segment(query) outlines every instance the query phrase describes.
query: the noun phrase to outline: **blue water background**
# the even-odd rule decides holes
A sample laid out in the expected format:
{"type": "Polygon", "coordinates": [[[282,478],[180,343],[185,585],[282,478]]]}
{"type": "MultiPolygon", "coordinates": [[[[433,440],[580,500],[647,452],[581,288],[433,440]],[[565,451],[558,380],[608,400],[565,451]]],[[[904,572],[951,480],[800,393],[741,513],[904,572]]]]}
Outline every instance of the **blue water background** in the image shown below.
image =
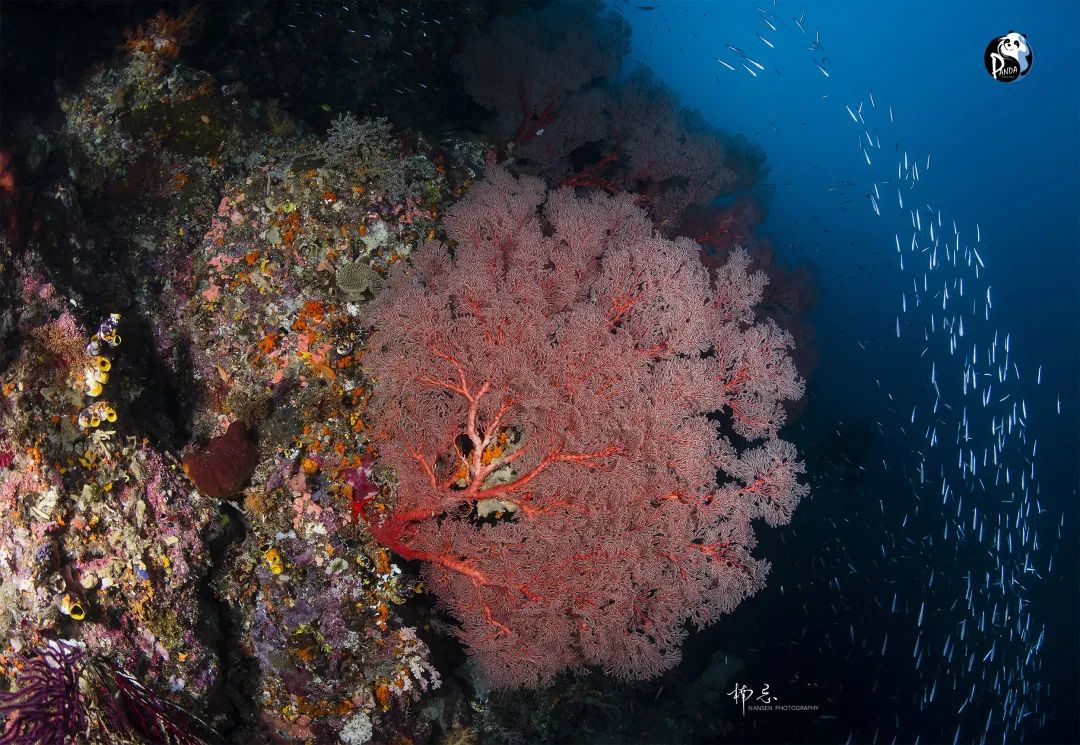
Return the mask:
{"type": "MultiPolygon", "coordinates": [[[[924,409],[934,400],[929,383],[930,360],[948,353],[902,315],[902,339],[894,333],[902,295],[922,269],[899,271],[893,232],[907,245],[912,231],[907,215],[897,209],[895,184],[881,185],[882,216],[875,215],[865,195],[883,173],[895,181],[897,160],[906,149],[922,170],[917,199],[905,200],[905,208],[929,203],[944,214],[943,235],[952,243],[951,221],[955,219],[963,244],[975,244],[976,222],[981,227],[982,284],[993,286],[993,326],[1011,334],[1012,354],[1024,380],[1029,436],[1039,438],[1040,505],[1065,517],[1063,540],[1056,545],[1055,572],[1038,588],[1035,606],[1048,625],[1045,679],[1051,683],[1049,723],[1036,740],[1076,741],[1077,508],[1080,339],[1080,3],[777,2],[669,3],[612,3],[633,25],[632,56],[650,67],[683,101],[723,128],[741,131],[766,150],[776,191],[761,233],[771,238],[782,261],[812,263],[820,284],[821,304],[813,315],[821,357],[799,438],[812,440],[839,421],[867,419],[890,429],[906,424],[912,404],[924,409]],[[1008,85],[992,80],[983,66],[983,52],[990,39],[1011,30],[1025,33],[1035,55],[1027,77],[1008,85]],[[869,131],[877,129],[883,149],[867,148],[875,167],[868,168],[859,145],[863,127],[855,127],[844,107],[862,104],[869,131]],[[733,44],[766,67],[752,77],[725,44],[733,44]],[[775,16],[776,33],[760,23],[757,5],[775,16]],[[805,38],[792,21],[805,10],[805,38]],[[806,49],[819,29],[823,50],[806,49]],[[1033,385],[1038,365],[1043,365],[1042,386],[1033,385]],[[824,57],[828,79],[812,63],[824,57]],[[713,60],[716,56],[736,66],[734,73],[713,60]],[[886,108],[892,104],[896,123],[890,126],[886,108]],[[755,34],[760,33],[776,45],[770,50],[755,34]]],[[[773,556],[777,577],[800,556],[773,556]]],[[[921,428],[911,427],[910,447],[925,447],[921,428]]]]}

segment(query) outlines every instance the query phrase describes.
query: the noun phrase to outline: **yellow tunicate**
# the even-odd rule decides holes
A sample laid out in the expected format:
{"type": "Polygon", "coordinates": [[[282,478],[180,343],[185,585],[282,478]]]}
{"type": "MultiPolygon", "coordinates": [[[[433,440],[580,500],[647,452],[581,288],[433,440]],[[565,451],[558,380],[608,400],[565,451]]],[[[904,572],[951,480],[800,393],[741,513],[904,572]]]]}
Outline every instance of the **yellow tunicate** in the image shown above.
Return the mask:
{"type": "Polygon", "coordinates": [[[89,382],[87,393],[90,397],[95,397],[99,396],[103,392],[103,388],[100,382],[94,380],[89,382]]]}
{"type": "Polygon", "coordinates": [[[280,554],[277,549],[271,548],[264,553],[264,557],[268,564],[272,574],[279,575],[283,570],[283,563],[280,554]]]}
{"type": "Polygon", "coordinates": [[[111,362],[108,358],[104,356],[99,355],[95,356],[93,360],[98,369],[104,372],[108,372],[111,368],[111,362]]]}
{"type": "Polygon", "coordinates": [[[77,422],[80,427],[87,428],[93,428],[97,427],[105,421],[111,422],[115,422],[117,418],[117,413],[110,403],[106,401],[98,401],[91,404],[79,414],[77,422]]]}
{"type": "Polygon", "coordinates": [[[84,619],[86,614],[83,606],[77,598],[69,593],[63,596],[61,600],[60,607],[61,611],[76,621],[80,621],[84,619]]]}

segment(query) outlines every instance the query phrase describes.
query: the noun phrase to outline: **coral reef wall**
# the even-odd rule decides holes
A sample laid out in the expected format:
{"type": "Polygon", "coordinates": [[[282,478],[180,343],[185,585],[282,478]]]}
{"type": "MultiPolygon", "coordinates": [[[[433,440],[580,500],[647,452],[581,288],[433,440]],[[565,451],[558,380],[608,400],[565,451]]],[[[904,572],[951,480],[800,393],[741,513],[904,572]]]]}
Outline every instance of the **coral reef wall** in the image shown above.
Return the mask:
{"type": "Polygon", "coordinates": [[[779,271],[734,246],[753,245],[753,219],[720,221],[759,190],[768,168],[753,146],[701,121],[644,71],[626,73],[627,30],[594,4],[567,6],[343,2],[177,5],[65,4],[40,70],[25,64],[40,8],[3,6],[4,85],[33,88],[23,107],[0,119],[0,517],[0,740],[31,742],[54,717],[75,742],[470,742],[481,726],[499,730],[489,686],[537,686],[596,667],[626,681],[655,675],[675,665],[688,622],[707,625],[762,585],[769,562],[753,554],[752,519],[783,523],[802,494],[797,455],[779,436],[785,410],[803,391],[790,357],[792,338],[761,305],[779,271]],[[705,254],[696,242],[737,234],[741,239],[705,254]]]}

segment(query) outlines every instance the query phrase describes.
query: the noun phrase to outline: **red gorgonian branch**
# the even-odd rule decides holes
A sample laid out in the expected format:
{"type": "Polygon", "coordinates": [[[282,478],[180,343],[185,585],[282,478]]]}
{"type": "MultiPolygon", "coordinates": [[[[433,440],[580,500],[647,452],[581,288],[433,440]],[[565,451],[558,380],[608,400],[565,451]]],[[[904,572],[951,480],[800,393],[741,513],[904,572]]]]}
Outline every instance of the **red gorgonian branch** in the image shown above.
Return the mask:
{"type": "Polygon", "coordinates": [[[692,241],[663,239],[629,195],[576,195],[570,187],[549,193],[540,181],[493,168],[445,218],[451,245],[429,242],[391,272],[386,290],[372,305],[373,330],[364,363],[376,382],[372,409],[375,425],[389,434],[379,451],[399,476],[396,492],[380,510],[361,510],[374,538],[404,558],[422,561],[431,588],[459,623],[458,633],[494,685],[539,685],[563,669],[598,665],[623,678],[647,677],[676,663],[686,619],[704,626],[763,585],[767,563],[753,557],[752,519],[784,523],[805,489],[796,479],[802,469],[793,447],[776,436],[784,418],[782,402],[802,395],[802,386],[786,354],[791,339],[774,325],[752,320],[765,278],[747,272],[747,256],[738,251],[711,280],[692,241]],[[727,410],[732,414],[727,432],[707,414],[727,410]],[[740,451],[735,441],[755,444],[740,451]]]}

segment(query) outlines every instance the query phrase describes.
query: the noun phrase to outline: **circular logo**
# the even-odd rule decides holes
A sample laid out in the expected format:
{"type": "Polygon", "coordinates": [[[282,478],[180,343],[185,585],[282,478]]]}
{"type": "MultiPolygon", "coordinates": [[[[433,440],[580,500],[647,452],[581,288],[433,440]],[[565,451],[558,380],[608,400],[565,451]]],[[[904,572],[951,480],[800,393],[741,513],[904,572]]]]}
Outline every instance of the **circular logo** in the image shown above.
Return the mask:
{"type": "Polygon", "coordinates": [[[1031,67],[1033,59],[1033,53],[1025,35],[1014,31],[1010,31],[1005,35],[996,37],[989,42],[984,53],[984,64],[988,73],[996,80],[1003,82],[1012,82],[1027,75],[1031,67]]]}

